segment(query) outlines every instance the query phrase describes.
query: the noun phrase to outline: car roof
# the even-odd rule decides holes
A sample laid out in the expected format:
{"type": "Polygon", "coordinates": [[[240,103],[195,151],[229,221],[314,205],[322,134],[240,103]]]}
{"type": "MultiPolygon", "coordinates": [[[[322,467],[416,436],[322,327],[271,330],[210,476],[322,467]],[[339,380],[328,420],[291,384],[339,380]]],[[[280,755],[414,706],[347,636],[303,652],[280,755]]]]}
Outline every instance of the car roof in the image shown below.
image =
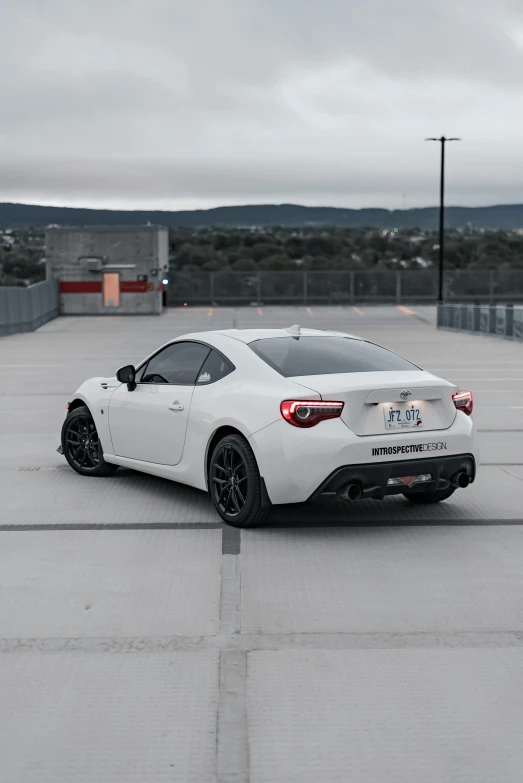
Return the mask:
{"type": "Polygon", "coordinates": [[[335,336],[359,340],[363,340],[364,338],[343,332],[327,330],[320,330],[300,327],[297,325],[279,329],[235,329],[215,330],[214,334],[220,334],[234,339],[247,344],[258,340],[265,339],[288,337],[309,336],[331,337],[335,336]]]}
{"type": "MultiPolygon", "coordinates": [[[[200,341],[221,351],[233,361],[240,361],[240,357],[244,354],[244,350],[241,346],[263,339],[303,336],[340,337],[361,341],[365,339],[357,336],[341,332],[302,328],[295,326],[279,329],[218,329],[187,333],[174,338],[157,348],[142,360],[138,368],[161,350],[171,344],[188,340],[195,341],[200,341]]],[[[248,352],[254,358],[255,354],[250,351],[248,352]]],[[[264,362],[260,362],[265,367],[269,367],[264,362]]],[[[259,362],[258,357],[255,364],[259,362]]]]}

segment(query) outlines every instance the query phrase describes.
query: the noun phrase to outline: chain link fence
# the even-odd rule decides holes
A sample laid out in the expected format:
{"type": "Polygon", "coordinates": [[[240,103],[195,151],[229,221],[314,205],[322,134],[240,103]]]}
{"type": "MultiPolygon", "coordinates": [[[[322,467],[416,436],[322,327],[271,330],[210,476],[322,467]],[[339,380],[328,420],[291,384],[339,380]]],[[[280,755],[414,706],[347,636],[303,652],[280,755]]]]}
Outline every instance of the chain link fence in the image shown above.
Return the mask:
{"type": "MultiPolygon", "coordinates": [[[[431,303],[437,300],[438,280],[437,270],[410,270],[394,271],[388,270],[296,272],[292,271],[274,272],[212,272],[181,270],[170,272],[168,285],[169,303],[175,307],[184,303],[206,305],[319,304],[388,303],[431,303]]],[[[454,270],[446,273],[444,281],[444,299],[449,302],[484,302],[523,301],[523,270],[454,270]]]]}

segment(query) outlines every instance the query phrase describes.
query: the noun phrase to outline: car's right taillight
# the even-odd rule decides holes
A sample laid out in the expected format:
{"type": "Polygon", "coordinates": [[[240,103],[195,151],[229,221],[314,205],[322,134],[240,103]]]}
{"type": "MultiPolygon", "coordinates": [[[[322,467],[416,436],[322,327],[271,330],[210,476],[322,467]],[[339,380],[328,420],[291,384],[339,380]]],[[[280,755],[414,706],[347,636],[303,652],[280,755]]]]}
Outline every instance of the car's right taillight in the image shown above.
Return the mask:
{"type": "Polygon", "coordinates": [[[343,402],[331,401],[286,400],[281,403],[280,409],[283,418],[291,424],[295,426],[305,428],[314,426],[324,420],[340,417],[344,404],[343,402]]]}
{"type": "Polygon", "coordinates": [[[473,410],[473,396],[471,391],[462,391],[452,395],[453,402],[457,410],[461,410],[467,415],[471,415],[473,410]]]}

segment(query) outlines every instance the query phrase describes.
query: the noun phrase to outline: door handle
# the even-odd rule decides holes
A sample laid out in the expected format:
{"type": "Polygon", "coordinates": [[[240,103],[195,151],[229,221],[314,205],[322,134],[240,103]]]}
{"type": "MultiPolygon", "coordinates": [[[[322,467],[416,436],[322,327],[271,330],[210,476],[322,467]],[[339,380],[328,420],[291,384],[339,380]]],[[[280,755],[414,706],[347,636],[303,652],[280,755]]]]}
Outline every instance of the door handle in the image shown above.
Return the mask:
{"type": "Polygon", "coordinates": [[[174,402],[174,403],[168,406],[169,410],[178,411],[182,411],[184,408],[183,404],[181,404],[177,401],[174,402]]]}

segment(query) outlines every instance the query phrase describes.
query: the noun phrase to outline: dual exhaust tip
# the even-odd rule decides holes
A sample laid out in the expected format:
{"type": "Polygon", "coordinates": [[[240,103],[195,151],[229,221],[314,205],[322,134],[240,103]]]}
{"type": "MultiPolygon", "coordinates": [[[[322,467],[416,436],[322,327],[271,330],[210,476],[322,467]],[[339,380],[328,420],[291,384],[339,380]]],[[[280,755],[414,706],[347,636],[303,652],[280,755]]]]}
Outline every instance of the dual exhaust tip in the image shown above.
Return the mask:
{"type": "MultiPolygon", "coordinates": [[[[340,489],[338,495],[345,500],[356,501],[361,499],[363,495],[363,488],[358,482],[349,482],[340,489]]],[[[469,486],[470,482],[470,477],[465,470],[458,471],[451,477],[450,482],[451,486],[458,488],[465,488],[469,486]]]]}
{"type": "Polygon", "coordinates": [[[361,499],[363,493],[361,485],[352,481],[340,489],[339,493],[340,497],[345,500],[350,500],[352,501],[361,499]]]}
{"type": "Polygon", "coordinates": [[[467,472],[462,470],[455,473],[450,480],[451,485],[456,488],[465,488],[469,486],[470,482],[470,478],[467,472]]]}

